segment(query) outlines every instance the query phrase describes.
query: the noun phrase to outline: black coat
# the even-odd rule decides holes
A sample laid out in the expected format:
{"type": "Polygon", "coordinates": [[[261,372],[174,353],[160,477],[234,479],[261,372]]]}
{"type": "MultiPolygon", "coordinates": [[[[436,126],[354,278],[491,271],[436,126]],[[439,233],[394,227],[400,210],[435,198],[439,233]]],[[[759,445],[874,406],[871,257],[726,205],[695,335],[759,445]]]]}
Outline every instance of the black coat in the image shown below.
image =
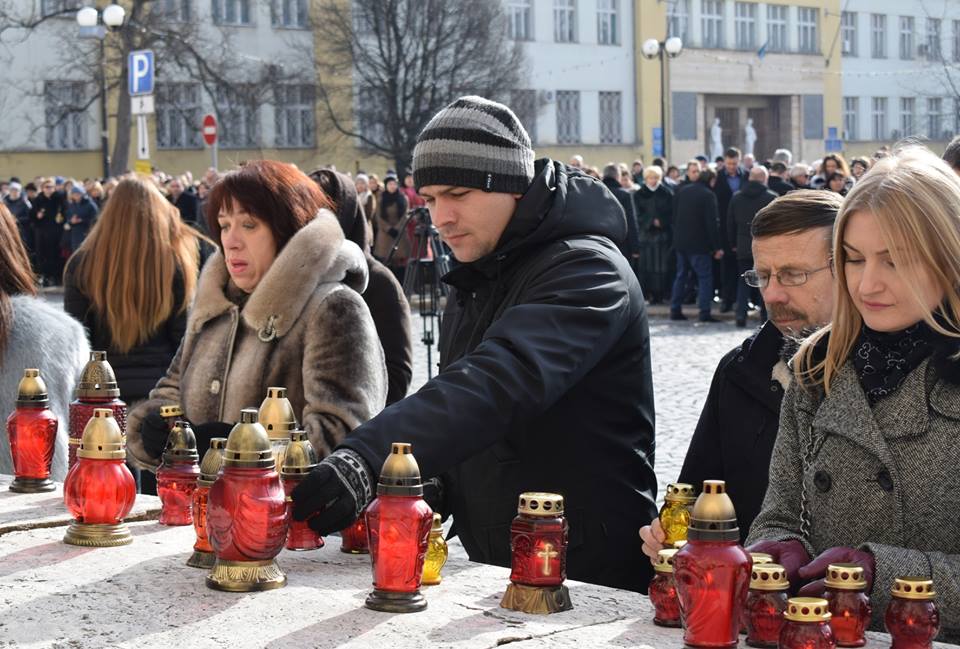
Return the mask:
{"type": "Polygon", "coordinates": [[[721,248],[718,230],[719,215],[717,197],[707,185],[701,182],[692,182],[680,187],[674,196],[673,209],[674,224],[673,231],[674,248],[679,252],[689,254],[712,254],[721,248]]]}
{"type": "Polygon", "coordinates": [[[40,192],[32,203],[30,214],[31,222],[35,228],[39,228],[43,230],[61,230],[63,221],[57,222],[57,216],[62,215],[65,208],[65,198],[63,192],[55,192],[48,197],[40,192]]]}
{"type": "Polygon", "coordinates": [[[570,530],[567,574],[573,579],[645,592],[652,568],[642,553],[637,529],[655,516],[654,412],[647,319],[639,283],[617,247],[627,235],[621,208],[601,183],[556,161],[538,160],[532,185],[522,198],[495,251],[474,262],[458,266],[443,279],[452,287],[440,335],[441,372],[417,392],[351,432],[342,445],[359,452],[378,471],[394,440],[410,441],[424,478],[446,474],[445,510],[454,516],[454,526],[471,560],[505,566],[510,565],[510,528],[520,492],[535,490],[563,493],[570,530]]]}
{"type": "Polygon", "coordinates": [[[195,194],[185,191],[175,200],[171,202],[176,206],[180,213],[182,221],[190,224],[197,228],[202,232],[206,232],[206,226],[202,222],[202,215],[199,198],[195,194]]]}
{"type": "MultiPolygon", "coordinates": [[[[726,252],[733,246],[733,242],[727,240],[727,228],[726,223],[729,205],[735,192],[732,191],[728,183],[728,176],[725,167],[720,165],[717,172],[716,182],[713,190],[716,195],[718,204],[720,229],[720,239],[722,247],[726,252]]],[[[736,175],[740,180],[739,188],[742,190],[748,182],[748,172],[741,167],[737,167],[736,175]]]]}
{"type": "Polygon", "coordinates": [[[18,224],[29,224],[30,218],[31,204],[25,195],[21,194],[20,198],[15,201],[8,196],[3,197],[4,204],[15,218],[18,224]]]}
{"type": "Polygon", "coordinates": [[[639,232],[637,218],[634,209],[631,194],[619,184],[616,180],[609,178],[605,178],[601,181],[611,192],[620,204],[624,212],[627,225],[627,238],[624,244],[620,245],[620,249],[623,255],[628,258],[640,252],[641,242],[639,232]]]}
{"type": "Polygon", "coordinates": [[[633,203],[642,238],[651,234],[670,233],[673,225],[673,204],[674,192],[662,182],[653,192],[644,183],[633,195],[633,203]],[[659,219],[661,227],[657,228],[653,225],[653,219],[659,219]]]}
{"type": "Polygon", "coordinates": [[[85,195],[78,201],[68,200],[64,213],[65,221],[70,227],[69,231],[70,251],[76,251],[83,242],[97,218],[99,211],[94,201],[85,195]],[[71,223],[74,217],[79,218],[79,223],[71,223]]]}
{"type": "Polygon", "coordinates": [[[763,183],[755,182],[749,182],[742,189],[734,195],[729,205],[727,219],[727,238],[732,248],[736,248],[736,256],[738,260],[752,259],[752,248],[751,224],[758,211],[777,198],[777,194],[768,189],[763,183]]]}
{"type": "Polygon", "coordinates": [[[760,511],[768,482],[768,472],[774,444],[778,433],[780,407],[784,392],[779,382],[772,378],[772,370],[780,359],[779,354],[783,344],[782,335],[769,320],[761,329],[721,359],[713,378],[710,390],[685,458],[678,481],[694,484],[699,491],[704,479],[721,479],[726,481],[727,490],[735,505],[742,543],[747,537],[750,526],[760,511]]]}
{"type": "Polygon", "coordinates": [[[788,181],[778,176],[771,175],[768,184],[770,190],[774,192],[779,196],[782,196],[796,189],[796,187],[788,181]]]}

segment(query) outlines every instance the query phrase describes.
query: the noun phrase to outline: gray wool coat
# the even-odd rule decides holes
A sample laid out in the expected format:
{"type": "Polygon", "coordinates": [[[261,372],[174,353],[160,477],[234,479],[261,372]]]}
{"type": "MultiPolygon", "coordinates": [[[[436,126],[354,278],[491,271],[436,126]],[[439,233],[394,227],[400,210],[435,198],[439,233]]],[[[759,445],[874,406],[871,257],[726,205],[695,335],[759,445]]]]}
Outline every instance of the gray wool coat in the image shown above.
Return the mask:
{"type": "Polygon", "coordinates": [[[131,411],[128,420],[128,458],[141,467],[154,470],[159,462],[145,452],[139,426],[144,415],[166,404],[180,403],[188,419],[195,423],[239,421],[241,408],[259,408],[269,386],[285,386],[298,420],[321,457],[330,453],[350,431],[379,412],[386,402],[387,380],[384,356],[370,312],[361,295],[367,280],[367,267],[363,252],[352,242],[346,241],[336,216],[323,209],[315,219],[294,234],[241,308],[226,296],[229,277],[221,251],[217,251],[205,264],[188,318],[186,335],[165,376],[161,378],[146,400],[131,411]]]}
{"type": "Polygon", "coordinates": [[[747,544],[762,540],[801,540],[812,558],[832,547],[844,546],[868,551],[874,555],[876,569],[872,594],[874,629],[883,630],[883,617],[895,577],[921,575],[934,580],[941,620],[940,640],[956,642],[960,634],[960,437],[960,383],[940,377],[940,361],[926,360],[909,374],[899,389],[871,408],[850,360],[839,370],[829,396],[791,384],[783,399],[779,431],[770,466],[770,480],[761,512],[752,525],[747,544]],[[810,533],[801,534],[801,491],[805,492],[810,533]]]}

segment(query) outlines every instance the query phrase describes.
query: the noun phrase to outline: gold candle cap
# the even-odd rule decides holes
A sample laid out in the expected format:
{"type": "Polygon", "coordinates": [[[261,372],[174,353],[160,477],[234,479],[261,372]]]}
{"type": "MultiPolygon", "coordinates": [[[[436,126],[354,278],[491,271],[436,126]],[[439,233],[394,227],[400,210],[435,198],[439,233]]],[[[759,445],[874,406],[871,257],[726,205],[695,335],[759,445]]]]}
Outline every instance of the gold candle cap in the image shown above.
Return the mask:
{"type": "Polygon", "coordinates": [[[163,463],[193,463],[199,460],[195,434],[187,421],[177,420],[171,430],[163,454],[163,463]]]}
{"type": "Polygon", "coordinates": [[[724,480],[704,480],[703,488],[692,509],[690,523],[687,534],[688,540],[721,541],[739,541],[740,536],[736,514],[732,501],[726,492],[724,480]]]}
{"type": "Polygon", "coordinates": [[[125,440],[111,409],[105,408],[96,408],[85,426],[77,454],[78,458],[106,460],[126,458],[125,440]]]}
{"type": "Polygon", "coordinates": [[[777,591],[788,590],[790,586],[785,569],[782,565],[774,563],[764,563],[766,564],[754,565],[751,575],[750,589],[766,591],[777,591]]]}
{"type": "Polygon", "coordinates": [[[661,573],[673,573],[673,558],[679,550],[675,548],[670,548],[666,549],[661,549],[658,554],[654,564],[654,571],[661,573]]]}
{"type": "Polygon", "coordinates": [[[896,578],[891,591],[892,596],[900,599],[923,600],[933,600],[936,596],[934,589],[934,585],[932,580],[924,577],[911,576],[907,577],[896,578]]]}
{"type": "Polygon", "coordinates": [[[161,406],[160,411],[160,416],[164,418],[176,418],[183,417],[184,413],[182,407],[178,404],[161,406]]]}
{"type": "Polygon", "coordinates": [[[518,513],[531,516],[548,517],[564,516],[564,499],[562,495],[553,493],[539,492],[525,492],[519,495],[518,509],[518,513]]]}
{"type": "Polygon", "coordinates": [[[105,351],[91,351],[89,360],[83,370],[77,388],[77,398],[116,398],[120,396],[114,371],[107,360],[107,355],[105,351]]]}
{"type": "Polygon", "coordinates": [[[788,599],[787,609],[784,614],[785,618],[790,621],[801,622],[825,622],[831,619],[827,600],[820,598],[798,597],[788,599]]]}
{"type": "Polygon", "coordinates": [[[280,473],[283,477],[300,478],[311,472],[319,463],[317,454],[304,431],[296,431],[291,434],[291,440],[286,448],[280,473]]]}
{"type": "Polygon", "coordinates": [[[438,513],[434,513],[433,516],[431,530],[431,534],[442,534],[442,516],[438,513]]]}
{"type": "Polygon", "coordinates": [[[383,464],[377,486],[377,495],[411,495],[422,496],[423,491],[419,467],[412,453],[412,446],[408,443],[393,442],[390,454],[383,464]]]}
{"type": "Polygon", "coordinates": [[[202,486],[211,486],[216,481],[223,466],[223,461],[224,455],[223,450],[227,442],[227,438],[218,437],[210,439],[210,445],[203,457],[200,467],[201,475],[197,483],[202,486]]]}
{"type": "Polygon", "coordinates": [[[287,440],[291,431],[297,429],[297,420],[292,405],[287,397],[287,390],[283,387],[268,387],[266,397],[262,402],[259,409],[259,420],[266,430],[270,439],[278,439],[287,440]]]}
{"type": "Polygon", "coordinates": [[[47,390],[45,383],[41,377],[39,369],[33,368],[24,369],[24,373],[19,383],[18,388],[17,406],[43,405],[49,402],[47,390]]]}
{"type": "Polygon", "coordinates": [[[667,486],[665,494],[665,502],[673,502],[694,503],[697,497],[696,491],[693,485],[685,483],[672,483],[667,486]]]}
{"type": "Polygon", "coordinates": [[[773,563],[774,560],[772,555],[765,553],[755,552],[751,552],[750,555],[754,566],[766,564],[773,563]]]}
{"type": "Polygon", "coordinates": [[[275,467],[275,461],[270,440],[263,426],[257,422],[258,410],[252,409],[242,409],[240,421],[235,425],[228,436],[224,451],[224,467],[251,468],[268,468],[275,467]]]}
{"type": "Polygon", "coordinates": [[[837,564],[829,564],[826,574],[825,583],[826,587],[842,590],[861,590],[866,588],[866,582],[863,568],[857,564],[839,563],[837,564]]]}

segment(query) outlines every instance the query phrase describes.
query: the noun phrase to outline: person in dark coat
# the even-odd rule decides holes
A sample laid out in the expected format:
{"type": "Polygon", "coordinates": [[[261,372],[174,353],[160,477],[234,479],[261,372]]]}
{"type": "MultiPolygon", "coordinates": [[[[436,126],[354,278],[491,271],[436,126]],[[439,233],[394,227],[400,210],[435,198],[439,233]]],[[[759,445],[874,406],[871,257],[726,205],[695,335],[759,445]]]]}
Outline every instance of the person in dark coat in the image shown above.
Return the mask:
{"type": "Polygon", "coordinates": [[[80,247],[97,218],[98,212],[97,206],[86,194],[81,186],[74,186],[71,190],[64,216],[69,227],[69,240],[71,253],[76,251],[80,247]]]}
{"type": "MultiPolygon", "coordinates": [[[[778,430],[781,401],[793,375],[786,363],[796,349],[801,335],[830,322],[834,279],[828,271],[833,224],[842,203],[837,195],[805,189],[777,199],[759,212],[752,224],[755,270],[765,285],[761,291],[770,311],[770,320],[720,360],[677,481],[701,487],[704,479],[723,479],[736,508],[741,541],[746,539],[753,521],[759,513],[767,487],[769,465],[778,430]],[[800,285],[784,285],[806,278],[800,285]]],[[[657,519],[640,531],[644,552],[653,560],[665,537],[657,519]]]]}
{"type": "Polygon", "coordinates": [[[690,165],[687,172],[688,184],[679,188],[674,197],[673,209],[674,221],[673,240],[677,258],[676,265],[677,270],[672,290],[670,319],[675,320],[687,320],[681,311],[686,288],[687,276],[691,268],[697,277],[699,318],[701,322],[715,322],[710,313],[714,291],[712,261],[721,259],[724,255],[718,231],[719,212],[716,195],[709,186],[716,176],[710,169],[701,172],[697,165],[690,165]]]}
{"type": "Polygon", "coordinates": [[[368,244],[367,221],[358,197],[354,181],[344,174],[327,169],[319,169],[309,175],[316,182],[335,205],[335,212],[346,237],[358,245],[364,253],[369,271],[368,285],[362,295],[369,309],[384,351],[388,377],[387,406],[406,397],[412,379],[413,361],[410,308],[402,287],[390,270],[372,256],[368,244]]]}
{"type": "Polygon", "coordinates": [[[788,170],[786,166],[783,162],[775,162],[771,165],[768,185],[769,189],[780,197],[797,188],[788,180],[788,170]]]}
{"type": "Polygon", "coordinates": [[[753,268],[751,224],[757,213],[778,197],[767,188],[768,173],[764,167],[756,164],[749,173],[749,181],[732,199],[729,205],[727,219],[728,239],[736,256],[738,275],[736,314],[736,326],[746,327],[747,303],[752,298],[761,305],[761,322],[766,320],[766,311],[757,291],[746,284],[742,276],[743,273],[753,268]]]}
{"type": "Polygon", "coordinates": [[[21,239],[30,258],[33,262],[33,234],[30,220],[31,204],[24,194],[20,183],[16,182],[11,182],[8,188],[8,194],[3,197],[4,204],[15,218],[21,239]]]}
{"type": "Polygon", "coordinates": [[[643,171],[643,182],[638,190],[632,196],[641,238],[640,271],[640,279],[644,294],[651,304],[660,304],[670,295],[675,265],[672,261],[670,252],[673,221],[673,192],[663,181],[663,172],[659,166],[650,166],[643,171]]]}
{"type": "Polygon", "coordinates": [[[41,192],[33,202],[30,213],[39,272],[43,285],[59,285],[62,280],[63,261],[60,252],[60,244],[63,231],[62,225],[64,221],[65,199],[63,193],[56,191],[55,179],[45,178],[41,187],[41,192]]]}
{"type": "Polygon", "coordinates": [[[720,240],[724,255],[719,261],[719,272],[716,276],[719,281],[718,287],[721,299],[721,311],[726,312],[732,308],[736,298],[736,287],[738,283],[736,258],[732,251],[733,243],[727,239],[727,217],[729,204],[734,194],[742,189],[748,181],[748,173],[741,165],[741,151],[732,146],[725,151],[722,164],[717,167],[717,179],[714,189],[717,199],[720,218],[720,240]]]}
{"type": "Polygon", "coordinates": [[[428,203],[434,223],[460,264],[443,279],[452,288],[441,328],[441,371],[421,389],[357,428],[293,491],[294,516],[322,533],[347,527],[372,499],[377,474],[394,440],[409,441],[425,480],[443,475],[445,488],[434,508],[455,518],[454,528],[472,561],[510,566],[510,528],[520,492],[535,490],[562,493],[570,531],[566,574],[573,579],[645,592],[652,568],[643,558],[636,529],[655,515],[654,413],[647,318],[638,281],[618,248],[628,234],[622,208],[600,182],[555,160],[535,160],[530,140],[517,117],[505,106],[477,97],[462,97],[434,116],[421,134],[413,155],[415,184],[428,203]],[[495,161],[483,155],[490,140],[503,152],[495,161]]]}
{"type": "Polygon", "coordinates": [[[638,227],[630,192],[623,188],[620,182],[620,167],[613,163],[608,163],[604,168],[602,181],[618,201],[623,209],[627,225],[627,239],[621,247],[621,252],[628,260],[636,272],[640,254],[641,243],[638,231],[638,227]]]}
{"type": "Polygon", "coordinates": [[[199,198],[194,193],[186,191],[183,183],[180,178],[175,176],[169,180],[167,187],[169,194],[170,200],[177,208],[183,221],[202,232],[205,232],[199,198]]]}

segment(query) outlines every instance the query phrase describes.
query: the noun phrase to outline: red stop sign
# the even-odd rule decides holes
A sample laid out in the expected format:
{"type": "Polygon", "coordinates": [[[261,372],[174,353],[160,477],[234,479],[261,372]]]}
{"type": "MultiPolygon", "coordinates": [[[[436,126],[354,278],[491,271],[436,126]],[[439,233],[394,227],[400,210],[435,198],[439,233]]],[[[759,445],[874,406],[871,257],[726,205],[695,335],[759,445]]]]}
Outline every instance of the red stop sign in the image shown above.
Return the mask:
{"type": "Polygon", "coordinates": [[[206,144],[211,146],[215,144],[217,139],[217,124],[215,116],[211,114],[208,114],[204,116],[202,123],[202,132],[203,138],[206,144]]]}

